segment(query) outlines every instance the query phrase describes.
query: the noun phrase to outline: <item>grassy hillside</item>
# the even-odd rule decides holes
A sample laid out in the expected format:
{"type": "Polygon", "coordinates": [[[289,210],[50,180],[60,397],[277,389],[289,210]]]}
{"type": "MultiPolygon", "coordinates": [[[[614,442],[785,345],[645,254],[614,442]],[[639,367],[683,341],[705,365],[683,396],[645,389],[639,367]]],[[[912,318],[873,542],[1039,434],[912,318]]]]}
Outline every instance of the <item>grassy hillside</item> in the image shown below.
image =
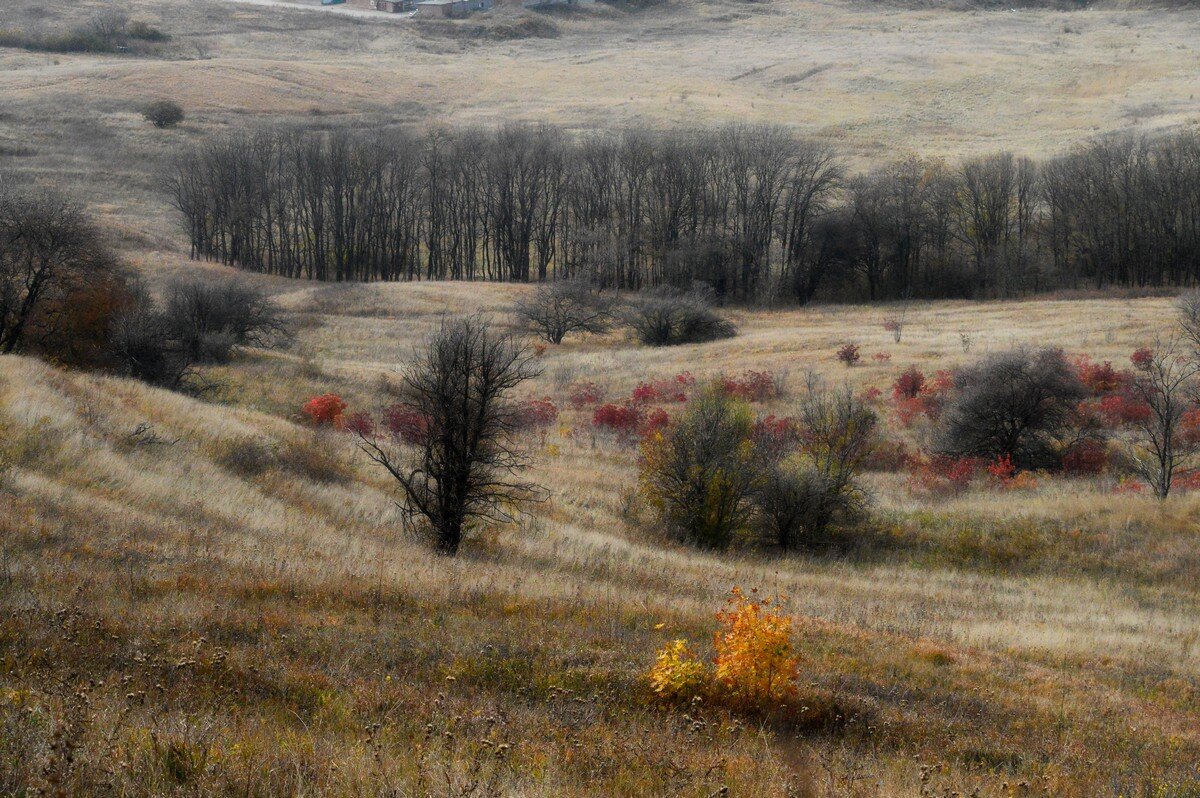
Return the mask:
{"type": "MultiPolygon", "coordinates": [[[[703,376],[768,368],[795,390],[808,369],[861,387],[886,385],[909,362],[931,371],[1015,342],[1056,342],[1072,353],[1119,361],[1168,320],[1169,299],[916,305],[899,345],[882,329],[879,309],[839,308],[739,314],[743,335],[729,341],[665,350],[642,349],[616,335],[550,349],[531,392],[563,407],[557,427],[528,441],[551,498],[520,526],[484,530],[453,560],[406,536],[386,483],[340,433],[315,431],[298,420],[298,406],[316,392],[337,391],[359,409],[385,402],[382,382],[447,307],[500,313],[522,289],[478,285],[315,286],[268,283],[303,326],[294,351],[259,354],[209,373],[217,390],[197,400],[117,379],[66,373],[27,358],[0,358],[0,421],[5,503],[0,504],[0,793],[31,785],[77,794],[574,795],[922,795],[1195,796],[1200,758],[1200,553],[1196,494],[1179,494],[1161,505],[1149,497],[1112,493],[1112,480],[1041,479],[1026,491],[975,490],[943,500],[911,491],[901,474],[872,475],[876,522],[850,547],[810,557],[702,554],[664,541],[644,519],[635,496],[636,452],[591,429],[589,410],[570,410],[567,385],[590,378],[618,397],[645,379],[689,369],[703,376]],[[664,710],[650,701],[643,675],[665,641],[685,636],[707,651],[723,599],[733,585],[782,593],[797,619],[805,713],[787,725],[757,723],[714,709],[664,710]],[[837,343],[860,342],[868,364],[847,369],[832,358],[837,343]]],[[[787,412],[786,396],[761,412],[787,412]]]]}

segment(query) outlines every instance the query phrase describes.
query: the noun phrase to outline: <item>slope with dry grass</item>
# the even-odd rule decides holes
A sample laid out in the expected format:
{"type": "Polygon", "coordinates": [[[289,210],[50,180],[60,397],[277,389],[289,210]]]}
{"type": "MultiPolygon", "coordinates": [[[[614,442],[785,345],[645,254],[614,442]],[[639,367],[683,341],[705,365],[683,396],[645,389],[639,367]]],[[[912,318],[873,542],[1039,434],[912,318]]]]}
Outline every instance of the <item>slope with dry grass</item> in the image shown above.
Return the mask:
{"type": "MultiPolygon", "coordinates": [[[[879,524],[858,549],[782,559],[750,552],[723,557],[678,549],[639,520],[633,451],[589,430],[587,413],[564,409],[558,428],[530,441],[551,499],[518,527],[484,530],[457,560],[439,557],[405,534],[386,485],[340,433],[314,431],[297,420],[298,405],[311,394],[334,389],[362,408],[386,401],[382,382],[447,307],[498,313],[511,305],[518,287],[444,285],[311,287],[269,282],[303,324],[297,351],[261,355],[211,371],[219,391],[200,401],[117,379],[68,373],[12,356],[0,362],[3,479],[0,655],[0,787],[56,786],[77,794],[359,794],[712,795],[897,795],[959,793],[1064,795],[1195,794],[1200,744],[1200,632],[1197,628],[1195,497],[1111,496],[1103,482],[1044,481],[1027,493],[974,491],[948,501],[920,497],[886,474],[873,479],[879,524]],[[685,713],[657,709],[642,678],[658,647],[674,636],[705,645],[724,596],[734,584],[785,594],[797,624],[805,712],[784,727],[696,707],[685,713]]],[[[901,345],[880,327],[880,310],[844,308],[740,315],[744,334],[730,341],[666,350],[640,349],[617,335],[552,348],[531,394],[560,398],[569,382],[594,378],[615,396],[649,376],[689,368],[703,376],[749,367],[818,372],[862,386],[881,382],[909,360],[930,369],[964,360],[959,332],[973,335],[973,354],[1019,341],[1056,340],[1070,351],[1116,360],[1170,316],[1166,298],[914,306],[901,345]],[[891,365],[846,368],[833,359],[833,346],[848,337],[893,354],[891,365]]]]}

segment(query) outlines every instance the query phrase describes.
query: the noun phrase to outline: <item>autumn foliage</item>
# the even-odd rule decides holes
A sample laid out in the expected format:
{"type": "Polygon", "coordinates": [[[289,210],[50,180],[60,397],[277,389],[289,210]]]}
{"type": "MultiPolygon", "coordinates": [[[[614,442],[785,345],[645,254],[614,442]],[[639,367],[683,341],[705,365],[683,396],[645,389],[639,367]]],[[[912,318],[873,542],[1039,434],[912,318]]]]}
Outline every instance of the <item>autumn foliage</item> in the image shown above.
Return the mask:
{"type": "Polygon", "coordinates": [[[302,412],[315,426],[334,426],[340,423],[347,407],[347,403],[338,395],[330,393],[311,398],[302,408],[302,412]]]}
{"type": "Polygon", "coordinates": [[[777,610],[781,599],[759,598],[755,589],[748,594],[735,586],[724,609],[715,614],[720,626],[714,637],[715,657],[711,673],[697,657],[684,639],[675,640],[660,650],[648,676],[651,689],[660,700],[676,704],[699,698],[737,711],[760,712],[787,706],[797,699],[798,658],[791,643],[793,619],[777,610]]]}

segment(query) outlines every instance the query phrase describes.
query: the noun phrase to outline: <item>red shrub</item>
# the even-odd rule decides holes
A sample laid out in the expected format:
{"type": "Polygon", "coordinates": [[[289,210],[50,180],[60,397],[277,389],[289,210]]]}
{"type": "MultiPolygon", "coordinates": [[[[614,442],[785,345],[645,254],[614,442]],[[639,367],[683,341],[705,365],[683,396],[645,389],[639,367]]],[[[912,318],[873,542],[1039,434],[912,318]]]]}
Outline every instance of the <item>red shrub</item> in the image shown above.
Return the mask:
{"type": "Polygon", "coordinates": [[[911,488],[936,495],[956,494],[968,489],[981,470],[986,466],[986,462],[978,458],[958,458],[941,455],[935,455],[925,460],[915,458],[909,461],[913,469],[908,482],[911,488]]]}
{"type": "Polygon", "coordinates": [[[569,402],[577,411],[583,407],[600,403],[603,399],[605,394],[604,390],[594,382],[582,382],[571,385],[569,396],[569,402]]]}
{"type": "Polygon", "coordinates": [[[848,367],[856,364],[860,359],[859,345],[851,343],[847,343],[838,350],[836,355],[837,359],[848,367]]]}
{"type": "Polygon", "coordinates": [[[360,435],[364,438],[370,438],[374,437],[376,429],[374,420],[368,412],[358,412],[346,416],[342,427],[348,432],[360,435]]]}
{"type": "Polygon", "coordinates": [[[1172,490],[1183,492],[1188,492],[1200,489],[1200,470],[1192,470],[1176,475],[1172,480],[1171,484],[1172,490]]]}
{"type": "Polygon", "coordinates": [[[429,424],[429,419],[419,412],[405,405],[398,404],[385,409],[383,416],[383,425],[392,436],[411,444],[416,444],[423,441],[428,432],[429,424]]]}
{"type": "Polygon", "coordinates": [[[773,376],[770,372],[747,370],[739,377],[731,377],[723,375],[716,382],[717,388],[728,396],[751,402],[756,402],[774,398],[777,394],[776,384],[773,376]]]}
{"type": "Polygon", "coordinates": [[[347,404],[343,399],[335,394],[330,393],[311,398],[302,408],[302,413],[308,417],[312,423],[318,426],[332,426],[338,424],[344,414],[347,404]]]}
{"type": "Polygon", "coordinates": [[[1155,356],[1151,348],[1143,347],[1134,351],[1130,358],[1131,362],[1136,369],[1145,370],[1150,364],[1155,356]]]}
{"type": "Polygon", "coordinates": [[[641,426],[643,418],[640,408],[630,404],[619,405],[608,403],[597,407],[593,414],[592,423],[595,427],[620,434],[624,437],[635,435],[641,426]]]}
{"type": "Polygon", "coordinates": [[[1092,476],[1103,472],[1108,467],[1109,459],[1107,449],[1102,443],[1092,440],[1084,440],[1073,445],[1065,453],[1062,459],[1063,472],[1071,476],[1092,476]]]}
{"type": "Polygon", "coordinates": [[[1183,442],[1189,444],[1193,444],[1200,443],[1200,408],[1194,408],[1185,412],[1180,422],[1179,435],[1183,442]]]}
{"type": "Polygon", "coordinates": [[[1128,383],[1128,375],[1117,370],[1113,367],[1110,361],[1105,361],[1101,364],[1096,364],[1085,355],[1076,359],[1074,365],[1080,381],[1096,396],[1119,390],[1128,383]]]}
{"type": "Polygon", "coordinates": [[[873,405],[878,403],[883,394],[882,390],[875,386],[869,386],[858,395],[858,399],[864,403],[873,405]]]}
{"type": "Polygon", "coordinates": [[[892,387],[892,397],[897,400],[917,398],[923,391],[926,383],[925,375],[914,366],[911,366],[897,377],[892,387]]]}
{"type": "Polygon", "coordinates": [[[897,400],[894,409],[894,413],[898,422],[904,427],[911,427],[921,415],[930,415],[930,405],[928,397],[918,396],[917,397],[897,400]]]}
{"type": "Polygon", "coordinates": [[[652,381],[640,383],[633,391],[631,398],[634,403],[644,404],[664,402],[687,402],[689,389],[695,384],[695,378],[688,372],[684,372],[670,379],[656,379],[652,381]]]}
{"type": "Polygon", "coordinates": [[[793,449],[800,439],[800,428],[798,422],[792,418],[770,415],[756,420],[751,431],[751,438],[760,451],[770,456],[781,457],[785,455],[793,449]]]}
{"type": "Polygon", "coordinates": [[[1098,409],[1100,417],[1107,426],[1118,426],[1146,420],[1150,417],[1152,411],[1148,404],[1142,401],[1118,394],[1103,397],[1100,401],[1098,409]]]}
{"type": "Polygon", "coordinates": [[[872,357],[878,364],[883,365],[889,363],[892,357],[890,353],[884,352],[876,352],[872,357]]]}
{"type": "Polygon", "coordinates": [[[1016,468],[1012,461],[1011,454],[1006,454],[997,458],[987,465],[987,470],[989,475],[1003,485],[1009,482],[1016,474],[1016,468]]]}
{"type": "Polygon", "coordinates": [[[645,417],[641,425],[640,434],[644,437],[651,435],[669,426],[670,422],[670,417],[666,411],[660,408],[656,408],[645,417]]]}
{"type": "Polygon", "coordinates": [[[556,421],[559,411],[552,401],[546,398],[525,401],[518,409],[518,426],[522,428],[543,428],[548,427],[556,421]]]}

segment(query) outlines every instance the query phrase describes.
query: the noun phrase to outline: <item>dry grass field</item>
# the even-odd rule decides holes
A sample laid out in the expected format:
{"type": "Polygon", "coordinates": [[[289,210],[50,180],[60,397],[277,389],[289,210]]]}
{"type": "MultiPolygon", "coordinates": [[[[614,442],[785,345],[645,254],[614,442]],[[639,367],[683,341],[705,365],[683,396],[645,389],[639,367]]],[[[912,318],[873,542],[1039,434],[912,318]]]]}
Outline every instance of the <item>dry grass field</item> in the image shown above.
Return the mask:
{"type": "MultiPolygon", "coordinates": [[[[940,498],[913,489],[903,472],[870,473],[871,522],[827,551],[782,557],[750,549],[720,556],[678,546],[655,529],[637,495],[637,450],[593,430],[590,409],[571,409],[569,386],[588,379],[620,399],[642,381],[690,370],[701,380],[749,369],[770,370],[788,390],[755,411],[787,415],[809,372],[831,384],[883,390],[910,364],[931,373],[1019,343],[1047,344],[1121,366],[1173,320],[1171,296],[1049,297],[1016,302],[912,304],[900,344],[881,325],[888,308],[732,309],[740,335],[713,343],[651,350],[615,334],[571,340],[540,355],[541,375],[523,390],[562,409],[556,426],[526,440],[549,498],[518,524],[481,530],[451,559],[405,534],[390,485],[343,433],[313,429],[298,412],[308,397],[334,391],[359,410],[386,404],[386,382],[448,310],[490,314],[503,326],[524,287],[476,284],[322,285],[248,276],[271,293],[300,329],[294,345],[205,370],[213,389],[197,398],[14,356],[0,356],[0,794],[160,796],[914,796],[1198,798],[1200,783],[1200,492],[1175,493],[1166,501],[1115,490],[1117,479],[1044,476],[1020,491],[982,487],[940,498]],[[804,713],[785,724],[702,706],[671,712],[652,702],[644,675],[665,642],[685,636],[711,657],[715,615],[734,586],[781,594],[795,619],[804,713]],[[833,354],[846,341],[862,346],[863,364],[847,369],[833,354]]],[[[554,121],[576,131],[617,124],[779,123],[842,146],[862,167],[913,151],[949,157],[1007,149],[1045,157],[1101,132],[1189,126],[1200,116],[1200,15],[1195,8],[1142,8],[1113,3],[1075,11],[806,0],[679,2],[635,13],[602,6],[540,18],[549,36],[509,39],[486,19],[451,26],[242,0],[126,0],[121,7],[173,36],[157,55],[52,54],[0,47],[0,171],[80,195],[151,289],[182,272],[225,270],[193,262],[160,187],[164,167],[178,149],[235,126],[277,122],[369,126],[554,121]],[[158,96],[180,101],[188,119],[172,131],[151,128],[137,109],[158,96]]],[[[62,30],[111,2],[0,0],[0,29],[62,30]]],[[[888,434],[916,447],[924,429],[901,429],[883,406],[888,434]]]]}
{"type": "MultiPolygon", "coordinates": [[[[27,358],[0,362],[0,421],[5,429],[0,592],[3,601],[0,787],[10,789],[30,774],[75,794],[410,795],[774,795],[1193,796],[1200,787],[1199,496],[1183,493],[1166,501],[1112,492],[1113,480],[1045,477],[1026,491],[979,489],[941,500],[912,491],[899,473],[873,475],[874,519],[851,547],[814,556],[708,555],[661,540],[637,505],[635,451],[590,428],[590,409],[572,411],[564,396],[575,380],[597,380],[616,398],[644,379],[690,369],[700,378],[751,368],[771,369],[793,395],[810,369],[831,382],[886,387],[905,364],[937,369],[1012,343],[1052,341],[1072,353],[1119,361],[1171,319],[1170,299],[1072,299],[914,306],[900,345],[881,328],[882,309],[836,307],[738,314],[742,335],[713,344],[650,351],[615,335],[549,349],[529,395],[549,397],[564,409],[555,428],[528,441],[550,499],[518,526],[485,530],[453,560],[404,535],[387,485],[342,433],[315,431],[299,420],[298,407],[310,395],[334,390],[359,409],[384,404],[381,383],[448,307],[503,315],[521,288],[452,284],[315,286],[265,282],[302,325],[293,350],[256,355],[209,372],[218,388],[202,401],[112,378],[65,373],[27,358]],[[803,722],[762,724],[717,711],[669,712],[650,702],[644,675],[660,645],[682,635],[706,647],[724,596],[735,584],[783,594],[796,618],[805,705],[803,722]],[[867,363],[848,369],[832,357],[837,343],[859,341],[867,363]]],[[[787,394],[760,411],[787,413],[787,394]]]]}

